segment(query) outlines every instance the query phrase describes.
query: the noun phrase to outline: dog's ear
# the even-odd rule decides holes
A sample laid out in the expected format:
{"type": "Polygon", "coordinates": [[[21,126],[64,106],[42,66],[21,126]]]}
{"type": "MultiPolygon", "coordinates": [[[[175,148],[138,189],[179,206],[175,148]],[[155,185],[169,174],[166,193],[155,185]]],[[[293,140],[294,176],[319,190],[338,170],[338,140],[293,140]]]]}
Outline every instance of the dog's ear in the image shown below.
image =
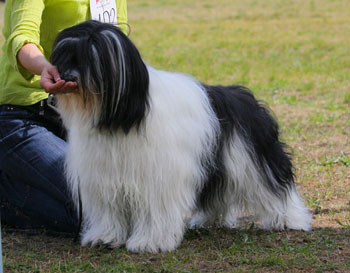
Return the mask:
{"type": "Polygon", "coordinates": [[[148,99],[149,77],[148,71],[146,66],[142,59],[138,50],[128,37],[118,28],[114,26],[106,24],[100,24],[96,31],[91,37],[92,41],[93,54],[92,59],[94,60],[92,73],[100,74],[102,80],[99,84],[99,88],[101,103],[101,110],[98,125],[101,129],[105,129],[114,130],[120,128],[126,133],[134,126],[139,127],[141,122],[145,116],[148,108],[148,99]]]}

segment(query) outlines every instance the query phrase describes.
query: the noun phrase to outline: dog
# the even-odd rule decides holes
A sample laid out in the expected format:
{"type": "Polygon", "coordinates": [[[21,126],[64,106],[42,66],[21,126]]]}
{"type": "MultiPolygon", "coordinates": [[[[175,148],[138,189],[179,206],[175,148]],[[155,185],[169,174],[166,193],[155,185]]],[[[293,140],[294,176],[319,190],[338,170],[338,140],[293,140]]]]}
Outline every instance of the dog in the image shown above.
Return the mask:
{"type": "Polygon", "coordinates": [[[243,86],[212,86],[204,84],[187,75],[156,70],[143,61],[138,50],[129,38],[116,26],[95,21],[87,21],[62,31],[58,36],[53,47],[51,61],[58,69],[63,79],[78,82],[79,92],[57,95],[59,113],[68,132],[68,149],[66,159],[66,173],[73,200],[77,205],[81,199],[83,220],[81,234],[81,245],[107,244],[112,247],[126,246],[127,250],[134,252],[165,252],[173,250],[181,243],[186,227],[195,228],[219,224],[224,227],[233,228],[238,226],[242,217],[248,216],[263,229],[281,230],[285,229],[310,230],[312,217],[296,191],[291,156],[286,150],[286,145],[280,141],[278,124],[266,106],[256,100],[251,91],[243,86]]]}

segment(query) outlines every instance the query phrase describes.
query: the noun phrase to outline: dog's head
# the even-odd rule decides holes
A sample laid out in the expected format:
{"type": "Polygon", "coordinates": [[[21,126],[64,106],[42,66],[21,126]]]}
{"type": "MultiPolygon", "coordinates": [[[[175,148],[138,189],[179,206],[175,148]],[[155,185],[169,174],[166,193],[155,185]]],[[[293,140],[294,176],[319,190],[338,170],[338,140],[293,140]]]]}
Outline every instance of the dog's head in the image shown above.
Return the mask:
{"type": "Polygon", "coordinates": [[[85,22],[64,30],[58,35],[54,44],[51,60],[52,64],[57,66],[62,78],[67,81],[77,81],[80,93],[75,98],[81,99],[81,105],[84,105],[85,110],[98,112],[98,117],[95,125],[102,129],[115,130],[119,128],[123,129],[126,133],[134,126],[139,126],[146,113],[148,106],[148,97],[149,77],[147,68],[140,56],[139,52],[135,46],[125,34],[117,27],[112,25],[90,20],[85,22]]]}

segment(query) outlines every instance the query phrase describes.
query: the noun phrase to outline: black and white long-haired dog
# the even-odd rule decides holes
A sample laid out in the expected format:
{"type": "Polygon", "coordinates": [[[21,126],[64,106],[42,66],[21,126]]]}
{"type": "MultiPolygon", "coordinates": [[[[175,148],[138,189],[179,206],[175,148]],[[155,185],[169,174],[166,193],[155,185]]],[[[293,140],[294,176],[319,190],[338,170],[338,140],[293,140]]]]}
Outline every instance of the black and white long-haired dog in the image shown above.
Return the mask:
{"type": "Polygon", "coordinates": [[[248,89],[240,86],[211,86],[203,84],[187,75],[156,70],[144,63],[136,47],[120,29],[114,26],[93,21],[88,21],[61,31],[55,43],[51,60],[57,67],[63,78],[77,81],[79,88],[79,93],[58,95],[58,107],[64,123],[68,130],[68,148],[66,162],[67,176],[74,201],[78,203],[80,190],[83,216],[81,236],[83,245],[101,243],[116,247],[123,245],[130,251],[143,252],[171,251],[175,249],[182,240],[186,227],[200,227],[216,223],[229,228],[237,227],[242,216],[250,216],[264,229],[292,229],[309,230],[312,218],[296,191],[291,160],[279,138],[278,125],[267,109],[259,103],[248,89]]]}

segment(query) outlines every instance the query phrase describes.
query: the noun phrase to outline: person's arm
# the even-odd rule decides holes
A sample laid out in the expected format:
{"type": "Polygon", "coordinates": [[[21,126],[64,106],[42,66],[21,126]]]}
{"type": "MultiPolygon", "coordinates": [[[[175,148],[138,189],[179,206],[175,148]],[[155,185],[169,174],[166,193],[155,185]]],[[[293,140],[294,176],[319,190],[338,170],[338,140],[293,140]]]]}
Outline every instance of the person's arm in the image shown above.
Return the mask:
{"type": "Polygon", "coordinates": [[[25,0],[23,1],[12,1],[11,14],[11,25],[6,30],[9,36],[6,42],[7,44],[7,49],[6,53],[10,64],[27,80],[31,80],[34,75],[41,75],[42,77],[40,82],[45,91],[50,93],[67,92],[71,92],[77,89],[77,83],[66,83],[60,79],[57,69],[46,60],[43,53],[44,51],[40,44],[40,28],[42,13],[45,7],[45,0],[25,0]]]}
{"type": "Polygon", "coordinates": [[[20,64],[29,72],[36,75],[41,75],[40,83],[46,92],[55,94],[60,93],[77,92],[77,82],[66,82],[60,78],[60,74],[57,70],[57,68],[47,61],[45,57],[36,45],[32,43],[28,43],[23,45],[19,51],[18,50],[17,58],[20,64]]]}

